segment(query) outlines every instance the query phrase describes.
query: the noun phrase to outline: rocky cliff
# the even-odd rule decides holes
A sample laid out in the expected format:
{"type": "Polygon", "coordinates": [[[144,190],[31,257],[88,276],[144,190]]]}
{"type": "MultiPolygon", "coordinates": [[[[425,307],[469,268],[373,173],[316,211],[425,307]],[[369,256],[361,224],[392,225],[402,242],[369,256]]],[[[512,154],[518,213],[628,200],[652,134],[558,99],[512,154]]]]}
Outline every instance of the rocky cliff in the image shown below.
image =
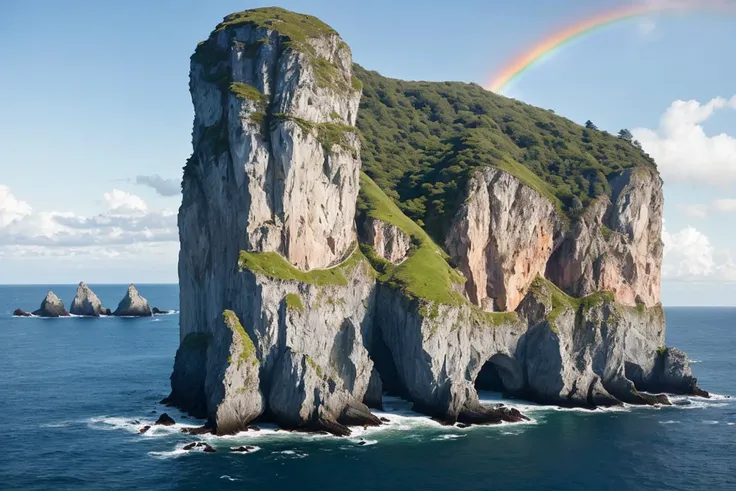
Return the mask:
{"type": "MultiPolygon", "coordinates": [[[[312,17],[268,7],[229,15],[197,48],[191,60],[190,87],[195,113],[192,156],[184,168],[182,205],[179,212],[180,338],[168,402],[205,419],[218,434],[238,432],[255,419],[269,419],[283,426],[349,434],[349,425],[381,424],[368,407],[380,407],[383,391],[410,399],[417,409],[446,422],[491,423],[524,419],[516,410],[480,405],[477,389],[492,389],[543,402],[591,407],[624,402],[638,404],[668,403],[666,396],[644,392],[698,392],[696,382],[681,351],[665,348],[664,316],[659,303],[662,199],[660,178],[650,165],[611,170],[602,185],[592,177],[588,187],[602,192],[571,207],[522,165],[496,161],[493,152],[473,155],[472,173],[441,188],[459,204],[454,208],[437,203],[432,217],[444,248],[396,204],[402,190],[378,185],[361,171],[361,143],[356,128],[362,83],[356,79],[349,49],[333,29],[312,17]]],[[[369,146],[379,141],[364,124],[363,138],[369,146]]],[[[422,210],[421,195],[404,208],[422,210]]],[[[388,170],[395,155],[383,155],[388,170]]]]}

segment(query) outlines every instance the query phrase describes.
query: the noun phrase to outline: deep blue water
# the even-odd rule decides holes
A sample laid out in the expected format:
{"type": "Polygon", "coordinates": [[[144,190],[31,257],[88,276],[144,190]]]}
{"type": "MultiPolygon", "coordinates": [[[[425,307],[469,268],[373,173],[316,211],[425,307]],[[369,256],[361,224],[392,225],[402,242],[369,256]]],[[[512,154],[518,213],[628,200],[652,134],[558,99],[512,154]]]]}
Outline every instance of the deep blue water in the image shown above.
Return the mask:
{"type": "MultiPolygon", "coordinates": [[[[49,287],[0,285],[0,414],[3,430],[0,457],[0,490],[116,489],[223,490],[297,489],[304,491],[417,489],[424,490],[610,490],[736,490],[736,399],[678,399],[679,406],[659,409],[635,408],[594,413],[521,406],[534,419],[530,424],[472,428],[467,430],[445,428],[407,411],[400,401],[389,401],[391,425],[346,439],[300,435],[267,430],[226,438],[206,437],[218,453],[183,452],[181,446],[198,438],[180,434],[181,425],[199,424],[165,408],[180,424],[138,436],[138,428],[155,420],[163,409],[156,402],[168,394],[168,382],[178,341],[178,314],[149,319],[11,318],[16,307],[35,310],[49,287]],[[252,444],[261,449],[249,454],[228,453],[229,445],[252,444]]],[[[684,348],[697,363],[693,366],[701,386],[720,395],[736,394],[736,308],[668,308],[668,344],[684,348]]],[[[177,309],[178,293],[176,285],[139,285],[140,293],[160,309],[177,309]]],[[[91,286],[105,304],[113,309],[125,292],[125,286],[91,286]]],[[[52,287],[68,306],[74,294],[75,286],[52,287]]]]}

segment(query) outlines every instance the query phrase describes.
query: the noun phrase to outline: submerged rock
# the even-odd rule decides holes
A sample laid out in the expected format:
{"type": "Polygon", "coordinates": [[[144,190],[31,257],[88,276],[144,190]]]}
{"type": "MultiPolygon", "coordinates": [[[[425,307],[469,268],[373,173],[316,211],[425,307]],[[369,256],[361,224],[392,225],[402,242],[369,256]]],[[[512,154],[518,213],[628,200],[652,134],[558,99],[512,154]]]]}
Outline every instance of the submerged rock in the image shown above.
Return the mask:
{"type": "Polygon", "coordinates": [[[179,431],[182,433],[193,435],[214,434],[215,432],[214,428],[205,425],[201,427],[187,428],[183,428],[179,431]]]}
{"type": "Polygon", "coordinates": [[[51,291],[49,291],[41,304],[40,308],[32,313],[34,315],[44,317],[60,317],[69,316],[69,314],[64,307],[63,302],[51,291]]]}
{"type": "Polygon", "coordinates": [[[105,312],[101,302],[97,296],[84,282],[80,282],[70,308],[70,313],[75,315],[99,317],[101,315],[105,312]]]}
{"type": "Polygon", "coordinates": [[[116,316],[133,317],[148,317],[152,316],[152,311],[146,299],[140,295],[134,285],[130,284],[126,293],[126,294],[120,302],[117,308],[112,315],[116,316]]]}
{"type": "Polygon", "coordinates": [[[202,448],[202,451],[208,453],[213,453],[217,451],[215,449],[205,442],[193,442],[185,445],[182,449],[187,451],[196,448],[202,448]]]}
{"type": "Polygon", "coordinates": [[[230,447],[230,451],[233,452],[251,452],[257,449],[253,446],[247,445],[245,446],[230,447]]]}
{"type": "Polygon", "coordinates": [[[139,431],[140,434],[146,433],[151,427],[150,425],[145,425],[147,426],[142,427],[139,431]]]}

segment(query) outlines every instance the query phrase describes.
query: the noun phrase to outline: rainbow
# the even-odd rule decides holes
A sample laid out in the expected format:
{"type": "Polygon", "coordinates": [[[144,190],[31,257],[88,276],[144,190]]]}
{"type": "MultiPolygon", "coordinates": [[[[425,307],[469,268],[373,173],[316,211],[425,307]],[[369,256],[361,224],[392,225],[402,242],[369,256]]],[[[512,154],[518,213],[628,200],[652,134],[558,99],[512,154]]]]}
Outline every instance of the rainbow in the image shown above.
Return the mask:
{"type": "Polygon", "coordinates": [[[650,4],[621,6],[578,22],[552,34],[513,60],[498,73],[494,77],[486,87],[490,91],[500,93],[527,71],[576,40],[588,34],[616,23],[659,12],[700,8],[715,8],[719,10],[728,8],[726,2],[701,0],[697,2],[669,2],[659,1],[650,4]]]}

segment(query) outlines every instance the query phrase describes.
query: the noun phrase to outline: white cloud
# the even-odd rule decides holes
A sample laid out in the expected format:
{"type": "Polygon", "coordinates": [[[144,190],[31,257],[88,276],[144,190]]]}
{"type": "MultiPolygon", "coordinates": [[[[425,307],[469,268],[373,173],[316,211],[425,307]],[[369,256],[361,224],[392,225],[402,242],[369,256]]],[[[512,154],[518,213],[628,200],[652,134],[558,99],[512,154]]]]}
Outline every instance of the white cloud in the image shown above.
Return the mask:
{"type": "Polygon", "coordinates": [[[641,143],[645,151],[655,158],[665,182],[696,182],[713,185],[728,185],[736,182],[736,137],[723,133],[711,136],[706,134],[702,125],[706,121],[718,110],[729,109],[736,109],[736,96],[730,99],[720,97],[703,104],[697,101],[674,101],[661,118],[659,128],[655,130],[641,128],[633,130],[633,134],[641,143]]]}
{"type": "Polygon", "coordinates": [[[25,202],[17,200],[8,187],[0,184],[0,228],[7,226],[13,222],[20,220],[31,214],[32,210],[31,206],[25,202]]]}
{"type": "Polygon", "coordinates": [[[714,281],[736,281],[736,265],[733,260],[731,252],[727,250],[716,250],[712,245],[708,237],[693,227],[689,226],[675,233],[671,234],[664,228],[662,238],[664,245],[664,253],[662,275],[664,279],[687,281],[709,280],[714,281]]]}
{"type": "Polygon", "coordinates": [[[170,252],[178,247],[178,235],[175,213],[168,211],[149,211],[147,205],[140,197],[116,189],[102,195],[108,211],[94,216],[81,216],[66,212],[34,212],[30,205],[15,198],[6,186],[0,186],[0,255],[13,258],[36,257],[83,257],[90,258],[143,257],[149,252],[161,246],[170,252]]]}
{"type": "Polygon", "coordinates": [[[727,213],[731,213],[736,212],[736,199],[720,199],[716,200],[712,203],[712,207],[717,211],[727,213]]]}
{"type": "Polygon", "coordinates": [[[180,180],[176,179],[166,179],[158,175],[140,175],[135,178],[135,184],[148,186],[154,189],[160,195],[167,197],[179,196],[181,193],[180,180]]]}
{"type": "Polygon", "coordinates": [[[114,188],[112,191],[103,195],[105,202],[110,213],[118,215],[137,214],[142,214],[147,212],[147,206],[143,199],[137,196],[114,188]]]}
{"type": "Polygon", "coordinates": [[[727,199],[719,199],[715,200],[710,203],[678,204],[678,208],[682,210],[685,215],[690,218],[705,218],[713,212],[722,213],[736,213],[736,199],[731,198],[727,199]]]}
{"type": "Polygon", "coordinates": [[[709,208],[709,206],[705,204],[689,204],[687,205],[678,205],[679,208],[683,210],[684,214],[688,217],[693,218],[706,218],[709,208]]]}

